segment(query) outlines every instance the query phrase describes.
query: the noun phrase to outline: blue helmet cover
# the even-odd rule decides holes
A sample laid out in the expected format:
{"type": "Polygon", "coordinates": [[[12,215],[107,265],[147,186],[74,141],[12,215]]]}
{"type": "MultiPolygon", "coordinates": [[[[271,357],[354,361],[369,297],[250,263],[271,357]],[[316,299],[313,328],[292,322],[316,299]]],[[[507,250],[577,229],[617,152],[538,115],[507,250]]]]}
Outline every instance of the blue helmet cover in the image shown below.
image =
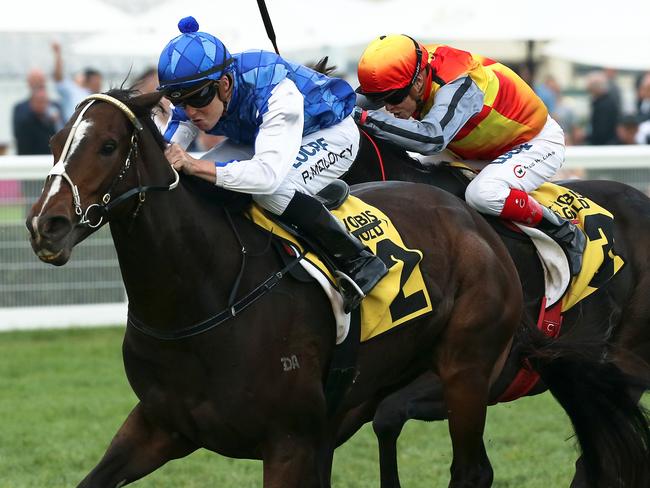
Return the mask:
{"type": "Polygon", "coordinates": [[[185,17],[179,21],[178,26],[181,34],[170,41],[161,52],[158,65],[159,90],[166,90],[172,88],[184,88],[209,79],[217,80],[226,73],[232,70],[232,56],[222,42],[211,34],[198,31],[199,25],[193,17],[185,17]]]}

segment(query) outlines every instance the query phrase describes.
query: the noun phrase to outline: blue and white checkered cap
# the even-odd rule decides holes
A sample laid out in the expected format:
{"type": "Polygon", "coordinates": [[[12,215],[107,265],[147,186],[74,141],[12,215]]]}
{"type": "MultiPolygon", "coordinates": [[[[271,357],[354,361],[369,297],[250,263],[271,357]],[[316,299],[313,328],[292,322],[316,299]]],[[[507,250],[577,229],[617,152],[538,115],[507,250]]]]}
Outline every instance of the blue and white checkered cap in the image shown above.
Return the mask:
{"type": "Polygon", "coordinates": [[[160,85],[157,90],[168,90],[174,88],[185,88],[193,85],[201,81],[210,79],[217,80],[225,73],[231,70],[232,57],[222,42],[211,34],[198,31],[199,25],[193,17],[185,17],[179,22],[178,27],[182,34],[171,40],[165,47],[160,56],[158,66],[158,74],[160,85]]]}

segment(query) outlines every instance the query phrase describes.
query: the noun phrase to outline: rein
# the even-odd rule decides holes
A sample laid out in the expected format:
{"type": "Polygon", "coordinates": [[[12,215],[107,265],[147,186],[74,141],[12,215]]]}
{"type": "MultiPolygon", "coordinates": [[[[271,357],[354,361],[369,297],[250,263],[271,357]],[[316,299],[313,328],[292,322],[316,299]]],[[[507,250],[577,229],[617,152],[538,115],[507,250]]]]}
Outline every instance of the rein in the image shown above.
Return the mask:
{"type": "MultiPolygon", "coordinates": [[[[205,320],[184,328],[168,331],[162,331],[148,326],[134,315],[132,311],[128,310],[127,324],[143,334],[159,340],[169,341],[189,338],[211,330],[242,312],[278,284],[283,277],[304,258],[305,252],[301,253],[279,271],[275,272],[264,281],[239,300],[234,301],[244,272],[248,251],[243,244],[228,210],[224,209],[226,215],[241,248],[242,258],[242,263],[229,297],[228,308],[205,320]]],[[[269,242],[262,254],[268,250],[273,234],[269,232],[269,242]]]]}
{"type": "Polygon", "coordinates": [[[369,140],[373,147],[374,147],[381,173],[381,181],[386,181],[386,177],[384,165],[382,156],[380,151],[377,145],[370,135],[365,131],[359,127],[359,131],[369,140]]]}
{"type": "Polygon", "coordinates": [[[140,185],[140,180],[138,172],[138,186],[129,190],[113,200],[111,193],[116,184],[126,175],[132,163],[136,162],[138,155],[138,136],[143,132],[143,126],[131,109],[125,104],[119,100],[106,94],[93,94],[84,99],[81,104],[88,102],[81,110],[72,126],[65,143],[60,158],[48,174],[48,178],[59,176],[63,178],[71,187],[75,212],[80,217],[79,225],[97,228],[103,223],[104,217],[113,208],[134,195],[139,193],[139,203],[133,215],[135,217],[145,200],[145,193],[149,191],[171,191],[177,187],[180,179],[177,171],[170,166],[175,176],[175,181],[167,186],[157,186],[153,185],[145,186],[140,185]],[[78,187],[66,171],[65,162],[76,132],[82,120],[85,113],[92,105],[97,100],[106,102],[115,106],[125,115],[134,127],[131,138],[129,151],[120,171],[111,184],[108,191],[103,195],[101,202],[88,205],[84,211],[82,206],[78,187]],[[95,224],[90,220],[89,213],[94,209],[100,211],[99,219],[95,224]]]}

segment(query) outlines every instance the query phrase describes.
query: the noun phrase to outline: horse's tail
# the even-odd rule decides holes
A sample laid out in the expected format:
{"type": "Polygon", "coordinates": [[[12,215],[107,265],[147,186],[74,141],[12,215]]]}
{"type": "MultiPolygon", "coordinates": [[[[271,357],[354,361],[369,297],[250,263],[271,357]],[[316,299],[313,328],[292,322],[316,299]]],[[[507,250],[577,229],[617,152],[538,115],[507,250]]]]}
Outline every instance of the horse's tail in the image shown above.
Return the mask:
{"type": "Polygon", "coordinates": [[[526,356],[556,399],[570,417],[581,448],[584,466],[590,482],[589,486],[641,488],[650,486],[650,431],[647,414],[638,403],[638,397],[630,392],[646,388],[640,381],[625,374],[613,363],[604,358],[602,342],[589,342],[579,341],[570,334],[554,340],[543,337],[539,331],[529,329],[522,339],[527,346],[526,356]]]}

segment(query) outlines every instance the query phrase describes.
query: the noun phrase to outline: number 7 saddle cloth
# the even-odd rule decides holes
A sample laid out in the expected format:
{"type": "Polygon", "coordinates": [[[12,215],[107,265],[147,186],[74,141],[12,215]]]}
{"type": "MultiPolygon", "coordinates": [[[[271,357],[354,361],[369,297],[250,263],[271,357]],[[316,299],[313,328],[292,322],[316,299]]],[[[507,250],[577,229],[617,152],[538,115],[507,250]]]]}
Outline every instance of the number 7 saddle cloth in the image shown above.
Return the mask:
{"type": "Polygon", "coordinates": [[[549,290],[552,280],[548,273],[553,264],[543,256],[535,236],[531,235],[531,231],[542,232],[519,225],[521,230],[530,235],[538,251],[545,273],[547,293],[547,308],[561,299],[561,311],[565,312],[609,281],[625,264],[623,258],[616,254],[614,247],[614,218],[610,212],[593,201],[568,188],[552,183],[545,183],[531,194],[539,203],[554,211],[561,217],[572,221],[584,231],[587,241],[580,273],[571,279],[568,275],[562,277],[560,284],[556,285],[555,297],[549,290]]]}
{"type": "MultiPolygon", "coordinates": [[[[361,342],[366,341],[398,326],[403,325],[432,311],[432,304],[420,270],[419,264],[423,256],[421,251],[407,248],[391,220],[380,210],[353,196],[349,196],[342,205],[331,212],[344,223],[348,230],[359,239],[386,264],[389,272],[361,302],[361,342]]],[[[350,315],[343,312],[341,296],[336,289],[336,281],[328,268],[318,256],[308,250],[300,265],[322,286],[332,303],[337,325],[337,344],[344,340],[349,327],[350,315]]],[[[276,222],[269,219],[257,205],[253,205],[247,216],[255,223],[275,235],[299,253],[303,253],[303,247],[296,237],[285,230],[276,222]]]]}
{"type": "MultiPolygon", "coordinates": [[[[565,251],[545,233],[537,229],[514,223],[511,224],[529,237],[535,247],[544,272],[546,309],[558,304],[561,312],[565,312],[600,288],[622,269],[625,263],[623,258],[616,254],[614,239],[614,217],[610,212],[590,199],[569,188],[547,181],[530,194],[542,205],[549,208],[563,218],[571,220],[584,231],[587,241],[581,270],[577,276],[571,277],[565,251]]],[[[466,162],[442,163],[442,167],[456,174],[458,182],[452,189],[446,189],[460,198],[464,198],[466,186],[475,177],[479,170],[466,162]]],[[[499,219],[487,220],[496,228],[495,222],[506,222],[499,219]]]]}

